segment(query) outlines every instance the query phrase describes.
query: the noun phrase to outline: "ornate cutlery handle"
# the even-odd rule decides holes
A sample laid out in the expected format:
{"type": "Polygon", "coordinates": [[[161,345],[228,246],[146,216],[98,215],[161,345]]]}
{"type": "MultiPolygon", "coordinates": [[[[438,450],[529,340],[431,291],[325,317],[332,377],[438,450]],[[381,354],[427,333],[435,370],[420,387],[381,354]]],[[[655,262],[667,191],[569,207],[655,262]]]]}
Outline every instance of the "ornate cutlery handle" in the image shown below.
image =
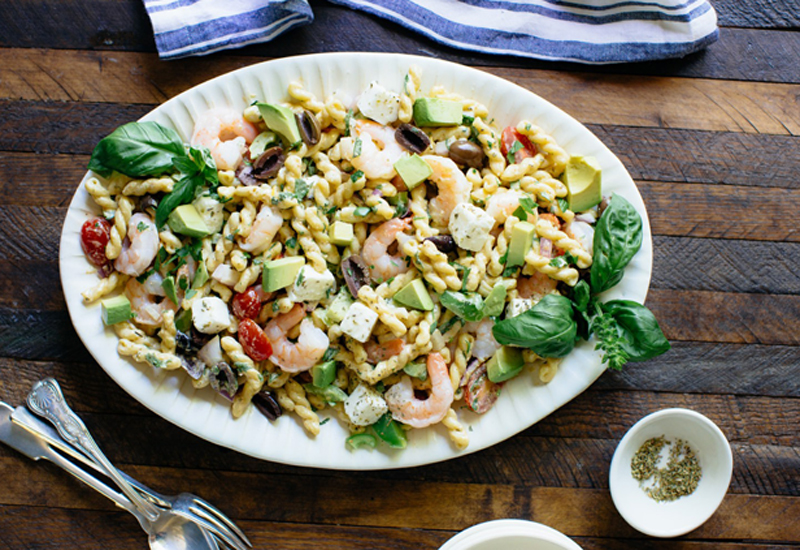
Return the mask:
{"type": "Polygon", "coordinates": [[[47,378],[36,383],[27,397],[27,405],[35,413],[49,420],[56,428],[62,438],[80,450],[102,467],[107,475],[114,481],[133,504],[146,516],[153,522],[158,516],[158,510],[153,504],[143,499],[120,474],[102,452],[92,437],[84,423],[68,405],[58,384],[53,378],[47,378]]]}

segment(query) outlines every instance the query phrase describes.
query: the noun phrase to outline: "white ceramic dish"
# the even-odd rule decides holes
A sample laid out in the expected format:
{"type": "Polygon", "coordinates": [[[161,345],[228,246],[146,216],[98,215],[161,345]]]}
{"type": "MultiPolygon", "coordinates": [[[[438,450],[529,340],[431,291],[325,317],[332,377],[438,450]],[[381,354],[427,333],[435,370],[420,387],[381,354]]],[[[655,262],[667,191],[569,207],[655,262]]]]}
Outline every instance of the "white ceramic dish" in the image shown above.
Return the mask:
{"type": "Polygon", "coordinates": [[[560,532],[545,525],[530,521],[515,519],[501,519],[475,525],[459,533],[447,541],[439,550],[581,550],[580,546],[560,532]]]}
{"type": "MultiPolygon", "coordinates": [[[[345,446],[346,430],[333,418],[315,439],[308,437],[297,420],[289,414],[272,423],[253,409],[236,421],[231,417],[229,403],[209,389],[196,391],[183,373],[165,372],[128,362],[117,355],[115,334],[102,325],[98,304],[88,308],[82,304],[80,293],[97,282],[94,272],[79,247],[79,229],[85,220],[100,213],[81,184],[68,208],[60,245],[60,273],[67,305],[76,331],[95,359],[116,382],[141,403],[164,418],[205,439],[255,457],[288,464],[339,469],[385,469],[420,465],[450,459],[491,446],[529,427],[585,390],[604,370],[599,355],[588,342],[577,347],[563,363],[554,380],[546,385],[535,384],[532,376],[522,376],[507,384],[495,407],[483,416],[468,413],[461,416],[470,431],[470,448],[459,452],[452,446],[443,428],[412,431],[407,450],[348,451],[345,446]]],[[[423,92],[436,84],[484,102],[499,127],[528,118],[545,129],[570,153],[595,156],[603,168],[604,193],[618,193],[626,197],[642,215],[644,230],[643,247],[627,268],[622,282],[607,293],[608,297],[644,301],[650,280],[652,263],[652,238],[644,205],[634,183],[619,160],[583,125],[545,100],[512,83],[483,72],[436,59],[393,54],[335,53],[281,59],[244,68],[221,76],[189,90],[159,106],[143,118],[171,126],[188,142],[195,117],[211,107],[228,105],[243,110],[254,98],[276,102],[287,98],[286,89],[291,80],[299,80],[319,98],[335,92],[347,101],[356,97],[373,79],[390,89],[401,90],[403,78],[412,64],[421,70],[423,92]]]]}
{"type": "Polygon", "coordinates": [[[732,455],[730,446],[721,430],[710,420],[701,414],[687,409],[674,408],[662,410],[642,418],[627,433],[619,443],[611,462],[609,482],[612,499],[619,512],[630,525],[641,532],[656,537],[676,537],[692,531],[710,518],[722,501],[727,491],[732,476],[732,455]],[[702,471],[702,475],[696,490],[690,495],[668,502],[656,502],[645,494],[631,474],[631,458],[646,440],[664,435],[670,442],[677,438],[687,441],[695,451],[702,471]]]}

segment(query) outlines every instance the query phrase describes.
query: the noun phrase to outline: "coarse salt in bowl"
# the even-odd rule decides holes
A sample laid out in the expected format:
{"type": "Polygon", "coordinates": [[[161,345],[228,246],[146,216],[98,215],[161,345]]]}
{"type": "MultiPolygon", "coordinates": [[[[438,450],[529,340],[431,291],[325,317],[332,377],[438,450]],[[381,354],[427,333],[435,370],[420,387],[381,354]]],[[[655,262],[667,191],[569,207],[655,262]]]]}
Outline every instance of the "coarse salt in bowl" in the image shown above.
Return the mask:
{"type": "Polygon", "coordinates": [[[680,408],[660,410],[643,418],[629,430],[620,442],[612,459],[609,477],[610,490],[613,502],[621,515],[632,527],[647,535],[666,538],[680,536],[693,530],[705,522],[716,510],[726,494],[732,475],[732,455],[729,443],[719,428],[708,418],[694,411],[680,408]],[[631,473],[631,461],[634,455],[647,440],[663,436],[669,441],[683,440],[693,449],[698,460],[702,474],[696,489],[690,494],[671,501],[658,502],[648,496],[631,473]]]}

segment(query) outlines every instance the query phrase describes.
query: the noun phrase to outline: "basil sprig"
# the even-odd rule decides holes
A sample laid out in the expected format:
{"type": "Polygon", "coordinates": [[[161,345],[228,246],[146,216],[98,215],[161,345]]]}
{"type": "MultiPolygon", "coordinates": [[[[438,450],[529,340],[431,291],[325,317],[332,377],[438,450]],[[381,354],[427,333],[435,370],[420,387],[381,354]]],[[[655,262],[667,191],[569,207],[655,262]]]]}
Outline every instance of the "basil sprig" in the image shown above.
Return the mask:
{"type": "Polygon", "coordinates": [[[440,297],[441,304],[447,309],[451,311],[458,317],[463,319],[468,322],[479,321],[484,317],[483,310],[484,303],[480,295],[476,293],[465,294],[447,290],[440,297]]]}
{"type": "Polygon", "coordinates": [[[568,296],[547,295],[529,310],[517,316],[495,323],[492,333],[499,344],[530,348],[542,357],[563,357],[571,351],[580,338],[588,340],[594,334],[597,349],[603,351],[603,362],[613,369],[619,370],[627,361],[643,361],[664,353],[671,348],[654,315],[643,305],[627,300],[598,301],[597,295],[614,286],[622,279],[624,269],[641,247],[643,236],[642,220],[631,204],[619,195],[614,195],[597,224],[594,235],[594,259],[588,283],[581,279],[568,296]]]}
{"type": "Polygon", "coordinates": [[[108,177],[114,171],[133,177],[157,176],[173,169],[173,159],[185,155],[184,145],[179,135],[173,130],[154,122],[132,122],[118,128],[99,142],[92,153],[88,168],[104,177],[108,177]]]}
{"type": "Polygon", "coordinates": [[[177,132],[156,122],[131,122],[120,127],[100,141],[93,151],[88,168],[104,177],[108,177],[114,171],[133,177],[143,177],[158,176],[168,172],[180,172],[181,178],[175,185],[172,192],[166,195],[157,206],[155,222],[158,228],[162,227],[171,212],[178,206],[191,202],[199,188],[208,185],[214,190],[219,184],[216,163],[206,147],[186,148],[177,132]]]}
{"type": "Polygon", "coordinates": [[[592,292],[598,294],[616,285],[622,278],[624,269],[641,247],[643,235],[641,218],[632,205],[620,195],[614,195],[608,206],[598,221],[595,230],[593,244],[593,262],[590,273],[592,292]]]}

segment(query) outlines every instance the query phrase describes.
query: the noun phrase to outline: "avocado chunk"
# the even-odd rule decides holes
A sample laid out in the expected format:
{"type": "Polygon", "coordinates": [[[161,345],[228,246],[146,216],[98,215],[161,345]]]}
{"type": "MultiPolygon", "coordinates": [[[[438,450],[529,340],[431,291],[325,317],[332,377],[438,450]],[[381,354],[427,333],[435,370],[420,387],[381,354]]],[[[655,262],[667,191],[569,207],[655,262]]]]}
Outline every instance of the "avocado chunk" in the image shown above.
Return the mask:
{"type": "Polygon", "coordinates": [[[197,269],[195,273],[194,279],[191,286],[192,289],[197,289],[201,287],[208,281],[209,277],[205,261],[200,261],[197,269]]]}
{"type": "Polygon", "coordinates": [[[342,321],[353,302],[346,287],[344,287],[335,297],[327,309],[325,320],[327,325],[331,326],[342,321]]]}
{"type": "Polygon", "coordinates": [[[525,261],[524,259],[526,255],[531,248],[535,234],[535,226],[527,222],[519,222],[513,226],[507,259],[507,267],[519,266],[524,265],[525,261]]]}
{"type": "Polygon", "coordinates": [[[207,236],[210,232],[206,224],[195,207],[191,204],[184,204],[176,208],[169,216],[167,221],[170,228],[176,233],[193,237],[201,238],[207,236]]]}
{"type": "Polygon", "coordinates": [[[262,117],[268,128],[280,135],[291,145],[298,143],[302,139],[299,131],[294,113],[291,109],[280,105],[265,103],[258,103],[257,106],[262,117]]]}
{"type": "Polygon", "coordinates": [[[257,135],[249,147],[250,158],[254,160],[258,158],[263,152],[272,146],[279,144],[280,139],[273,131],[264,131],[257,135]]]}
{"type": "Polygon", "coordinates": [[[424,127],[453,126],[461,124],[463,108],[460,102],[435,98],[420,98],[415,101],[413,108],[413,118],[417,126],[424,127]]]}
{"type": "Polygon", "coordinates": [[[485,299],[483,307],[483,314],[486,318],[490,316],[495,317],[501,315],[504,309],[507,292],[505,284],[499,281],[492,289],[485,299]]]}
{"type": "Polygon", "coordinates": [[[391,413],[387,412],[375,423],[371,426],[378,436],[391,447],[402,449],[406,448],[408,443],[406,432],[397,421],[393,420],[391,413]]]}
{"type": "Polygon", "coordinates": [[[428,376],[427,366],[425,362],[420,362],[416,363],[410,363],[406,365],[403,369],[405,373],[412,377],[417,378],[423,381],[427,380],[428,376]]]}
{"type": "Polygon", "coordinates": [[[423,280],[418,278],[412,281],[405,286],[393,296],[393,300],[398,304],[420,310],[427,311],[432,311],[434,306],[433,302],[424,284],[423,280]]]}
{"type": "Polygon", "coordinates": [[[127,297],[123,295],[118,296],[101,301],[102,309],[102,319],[105,325],[110,326],[133,318],[130,302],[127,297]]]}
{"type": "Polygon", "coordinates": [[[171,275],[166,277],[162,281],[161,286],[165,293],[168,299],[172,301],[176,306],[178,303],[178,299],[175,280],[174,276],[171,275]]]}
{"type": "Polygon", "coordinates": [[[571,156],[567,164],[563,176],[563,180],[568,190],[567,198],[570,210],[574,212],[582,212],[600,203],[602,199],[601,188],[601,168],[596,159],[593,157],[571,156]]]}
{"type": "Polygon", "coordinates": [[[313,366],[311,370],[312,380],[313,386],[320,388],[324,388],[331,385],[336,376],[336,361],[332,360],[313,366]]]}
{"type": "Polygon", "coordinates": [[[293,284],[300,269],[305,264],[305,259],[299,255],[294,257],[287,257],[275,260],[265,262],[263,267],[262,278],[262,285],[264,292],[272,292],[286,287],[293,284]]]}
{"type": "Polygon", "coordinates": [[[406,185],[409,190],[413,189],[430,177],[433,172],[430,166],[416,153],[414,155],[401,157],[393,166],[396,171],[406,185]]]}
{"type": "Polygon", "coordinates": [[[191,329],[192,323],[192,313],[191,309],[186,309],[181,312],[175,319],[175,325],[178,331],[186,333],[191,329]]]}
{"type": "Polygon", "coordinates": [[[489,380],[495,383],[503,382],[512,378],[518,374],[522,369],[524,365],[524,360],[520,349],[506,346],[502,346],[487,363],[487,373],[489,380]]]}
{"type": "Polygon", "coordinates": [[[319,388],[312,384],[305,384],[303,386],[307,393],[319,396],[329,403],[343,402],[348,397],[346,393],[335,385],[329,385],[323,388],[319,388]]]}
{"type": "Polygon", "coordinates": [[[338,246],[349,246],[353,240],[354,234],[353,225],[349,223],[340,221],[336,221],[329,227],[329,236],[332,243],[338,246]]]}

